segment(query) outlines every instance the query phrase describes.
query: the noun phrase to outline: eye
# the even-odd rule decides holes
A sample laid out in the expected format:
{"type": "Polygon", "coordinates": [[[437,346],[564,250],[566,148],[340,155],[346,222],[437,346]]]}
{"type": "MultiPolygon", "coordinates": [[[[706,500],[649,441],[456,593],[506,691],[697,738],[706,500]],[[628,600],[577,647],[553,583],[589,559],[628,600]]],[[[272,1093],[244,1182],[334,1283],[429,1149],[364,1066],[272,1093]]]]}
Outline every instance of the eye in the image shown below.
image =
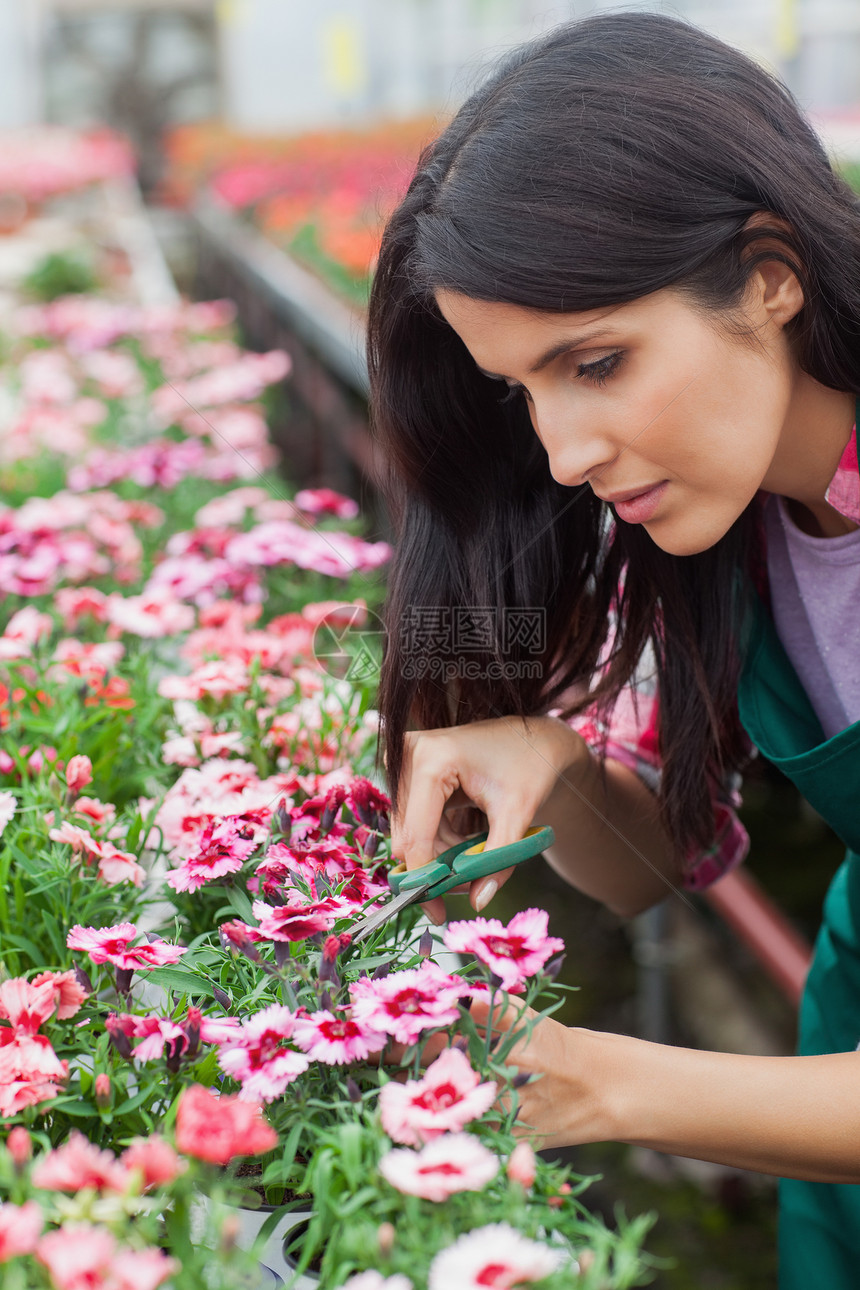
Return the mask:
{"type": "Polygon", "coordinates": [[[577,372],[577,378],[582,378],[596,385],[601,386],[616,372],[622,361],[622,353],[618,351],[591,363],[578,365],[577,372]]]}

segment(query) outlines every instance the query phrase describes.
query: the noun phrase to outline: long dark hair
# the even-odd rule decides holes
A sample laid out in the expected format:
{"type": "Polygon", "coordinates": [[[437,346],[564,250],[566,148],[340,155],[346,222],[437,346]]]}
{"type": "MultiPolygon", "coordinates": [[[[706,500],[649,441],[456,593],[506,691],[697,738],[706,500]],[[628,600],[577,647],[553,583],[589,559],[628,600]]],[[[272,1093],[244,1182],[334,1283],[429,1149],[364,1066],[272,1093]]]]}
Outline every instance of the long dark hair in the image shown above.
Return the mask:
{"type": "Polygon", "coordinates": [[[554,312],[595,311],[674,285],[725,324],[737,313],[749,276],[764,259],[780,258],[798,273],[806,302],[789,329],[799,366],[827,387],[860,392],[860,213],[854,193],[832,169],[821,144],[785,87],[743,54],[682,21],[652,14],[618,13],[572,22],[517,50],[471,98],[422,156],[407,195],[387,224],[370,302],[369,337],[373,423],[389,468],[389,494],[400,536],[388,601],[388,638],[380,695],[391,787],[396,796],[402,765],[404,731],[505,715],[530,716],[562,704],[595,673],[611,619],[616,634],[608,669],[592,695],[608,711],[649,642],[654,651],[659,685],[662,819],[679,849],[712,840],[709,779],[738,768],[746,754],[735,705],[740,659],[738,628],[754,524],[753,506],[712,549],[684,558],[664,553],[637,524],[608,526],[606,506],[586,488],[577,496],[554,481],[522,401],[499,402],[499,383],[483,377],[434,302],[437,289],[554,312]],[[536,670],[527,632],[505,640],[501,625],[517,607],[545,610],[545,641],[536,670]],[[454,629],[463,607],[476,607],[466,652],[454,629]],[[779,217],[771,226],[743,227],[760,210],[779,217]],[[471,659],[471,677],[456,664],[471,659]]]}

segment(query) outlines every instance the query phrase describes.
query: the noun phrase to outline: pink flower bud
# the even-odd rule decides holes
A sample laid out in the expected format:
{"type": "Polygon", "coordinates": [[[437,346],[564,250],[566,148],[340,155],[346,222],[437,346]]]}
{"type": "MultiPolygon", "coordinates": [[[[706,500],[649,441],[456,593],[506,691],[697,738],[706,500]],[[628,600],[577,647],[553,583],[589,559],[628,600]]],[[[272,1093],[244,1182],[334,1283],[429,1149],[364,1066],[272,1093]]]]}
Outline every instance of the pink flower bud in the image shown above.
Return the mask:
{"type": "Polygon", "coordinates": [[[382,1222],[378,1228],[377,1233],[378,1246],[380,1254],[387,1258],[391,1255],[394,1247],[396,1234],[394,1226],[389,1222],[382,1222]]]}
{"type": "Polygon", "coordinates": [[[66,781],[69,792],[76,795],[93,780],[91,759],[85,755],[75,755],[69,761],[66,772],[66,781]]]}
{"type": "Polygon", "coordinates": [[[105,1109],[110,1105],[111,1095],[111,1083],[109,1075],[105,1073],[101,1073],[96,1076],[95,1083],[95,1091],[96,1103],[100,1108],[105,1109]]]}
{"type": "Polygon", "coordinates": [[[565,1197],[571,1193],[572,1187],[567,1183],[562,1183],[558,1190],[559,1194],[549,1197],[547,1202],[550,1207],[559,1208],[563,1205],[565,1197]]]}
{"type": "Polygon", "coordinates": [[[511,1181],[518,1183],[528,1190],[534,1183],[536,1174],[536,1163],[535,1154],[530,1144],[522,1140],[513,1150],[507,1164],[507,1175],[511,1181]]]}
{"type": "Polygon", "coordinates": [[[32,1142],[29,1132],[22,1126],[16,1126],[10,1132],[6,1141],[6,1146],[15,1165],[21,1167],[27,1163],[32,1155],[32,1142]]]}

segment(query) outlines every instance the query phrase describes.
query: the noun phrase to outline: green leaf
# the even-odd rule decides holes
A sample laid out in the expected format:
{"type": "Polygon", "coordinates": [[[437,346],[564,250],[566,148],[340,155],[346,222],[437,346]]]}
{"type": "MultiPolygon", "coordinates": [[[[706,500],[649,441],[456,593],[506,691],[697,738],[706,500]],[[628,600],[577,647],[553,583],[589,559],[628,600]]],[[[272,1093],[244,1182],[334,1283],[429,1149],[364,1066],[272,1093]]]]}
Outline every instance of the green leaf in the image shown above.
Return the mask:
{"type": "Polygon", "coordinates": [[[239,888],[231,886],[224,893],[230,906],[244,922],[256,926],[256,920],[253,914],[251,901],[246,893],[239,888]]]}
{"type": "Polygon", "coordinates": [[[211,982],[179,967],[171,966],[165,966],[150,970],[147,974],[147,979],[153,981],[167,990],[176,991],[195,997],[203,996],[215,999],[215,991],[211,982]]]}

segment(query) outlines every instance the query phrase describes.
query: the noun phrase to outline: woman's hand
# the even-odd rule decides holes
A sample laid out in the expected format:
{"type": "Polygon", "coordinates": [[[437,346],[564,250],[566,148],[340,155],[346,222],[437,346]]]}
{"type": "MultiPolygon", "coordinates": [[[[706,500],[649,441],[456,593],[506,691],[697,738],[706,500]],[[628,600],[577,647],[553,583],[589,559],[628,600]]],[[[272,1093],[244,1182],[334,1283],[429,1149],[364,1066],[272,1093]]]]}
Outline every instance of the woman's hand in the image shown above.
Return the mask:
{"type": "MultiPolygon", "coordinates": [[[[488,821],[487,850],[517,842],[530,827],[560,779],[579,760],[591,757],[586,744],[565,722],[553,717],[518,718],[512,717],[479,722],[463,726],[406,734],[399,810],[392,824],[392,854],[403,859],[409,869],[420,867],[476,829],[462,808],[477,808],[488,821]]],[[[476,911],[482,910],[513,870],[509,869],[471,884],[470,899],[476,911]]],[[[438,898],[424,905],[429,917],[437,923],[445,920],[444,902],[438,898]]]]}
{"type": "MultiPolygon", "coordinates": [[[[534,1145],[539,1149],[607,1140],[612,1134],[602,1095],[605,1090],[596,1086],[591,1073],[594,1068],[590,1052],[603,1038],[597,1033],[578,1028],[568,1028],[548,1016],[535,1023],[530,1035],[519,1039],[505,1060],[506,1064],[516,1068],[520,1077],[529,1076],[528,1082],[518,1083],[517,1117],[526,1127],[519,1132],[538,1138],[534,1145]]],[[[512,1028],[522,1029],[524,1021],[537,1015],[533,1010],[519,1008],[512,1004],[501,1017],[493,1015],[492,1032],[500,1036],[512,1028]]],[[[480,1028],[486,1028],[489,1006],[486,1000],[475,999],[469,1014],[480,1028]]]]}

